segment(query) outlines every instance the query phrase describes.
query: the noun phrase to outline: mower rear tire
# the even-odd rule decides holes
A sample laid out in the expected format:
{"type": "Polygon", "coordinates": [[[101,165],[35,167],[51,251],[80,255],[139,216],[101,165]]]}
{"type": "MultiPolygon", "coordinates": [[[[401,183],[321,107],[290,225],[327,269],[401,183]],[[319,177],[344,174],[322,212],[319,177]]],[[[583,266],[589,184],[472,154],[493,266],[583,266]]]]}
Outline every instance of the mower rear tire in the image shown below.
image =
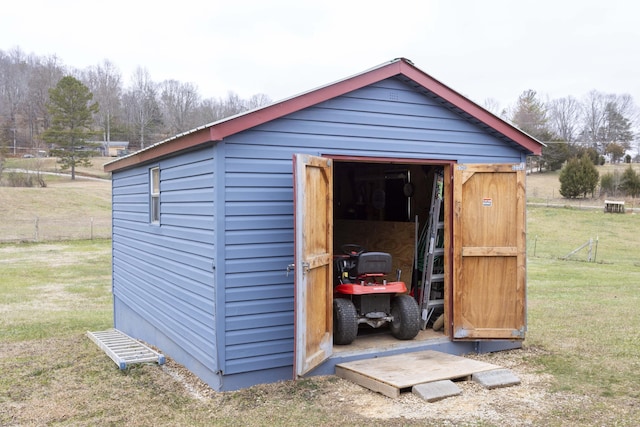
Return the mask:
{"type": "Polygon", "coordinates": [[[347,345],[352,343],[356,338],[358,330],[358,322],[356,309],[352,301],[344,298],[334,298],[333,303],[333,342],[337,345],[347,345]]]}
{"type": "Polygon", "coordinates": [[[420,310],[414,298],[408,295],[398,295],[393,299],[391,307],[391,313],[393,320],[390,325],[390,330],[393,336],[402,340],[409,340],[415,338],[420,329],[420,310]]]}

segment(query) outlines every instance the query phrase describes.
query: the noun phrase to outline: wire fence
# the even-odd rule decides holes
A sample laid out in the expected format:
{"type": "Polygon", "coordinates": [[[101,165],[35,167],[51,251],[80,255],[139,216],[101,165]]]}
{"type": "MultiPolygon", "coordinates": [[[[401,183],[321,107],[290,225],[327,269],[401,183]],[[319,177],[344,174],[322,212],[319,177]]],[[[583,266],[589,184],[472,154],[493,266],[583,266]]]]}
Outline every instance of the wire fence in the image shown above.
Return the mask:
{"type": "Polygon", "coordinates": [[[61,240],[85,240],[111,238],[111,220],[102,218],[98,219],[90,218],[79,218],[72,220],[55,220],[36,217],[31,219],[5,219],[0,222],[0,242],[37,242],[61,240]]]}

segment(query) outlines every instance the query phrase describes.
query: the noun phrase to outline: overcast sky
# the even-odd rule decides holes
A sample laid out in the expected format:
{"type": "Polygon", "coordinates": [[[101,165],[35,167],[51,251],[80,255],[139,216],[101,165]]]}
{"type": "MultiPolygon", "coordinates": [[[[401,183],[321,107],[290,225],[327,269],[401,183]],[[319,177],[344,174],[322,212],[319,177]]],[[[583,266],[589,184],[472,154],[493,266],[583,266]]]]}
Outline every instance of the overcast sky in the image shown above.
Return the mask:
{"type": "Polygon", "coordinates": [[[626,0],[509,0],[453,0],[377,1],[326,0],[320,1],[290,0],[208,0],[154,1],[138,0],[99,2],[88,0],[19,0],[3,3],[0,13],[0,49],[7,51],[17,46],[25,52],[40,56],[57,55],[65,65],[80,69],[109,60],[119,68],[126,83],[138,65],[146,68],[155,82],[170,79],[194,83],[203,97],[224,97],[229,90],[245,98],[261,92],[277,100],[341,79],[398,57],[406,57],[428,74],[480,104],[493,97],[503,108],[513,104],[524,90],[534,89],[545,99],[571,95],[580,98],[593,89],[607,93],[631,93],[636,104],[640,104],[640,3],[626,0]]]}

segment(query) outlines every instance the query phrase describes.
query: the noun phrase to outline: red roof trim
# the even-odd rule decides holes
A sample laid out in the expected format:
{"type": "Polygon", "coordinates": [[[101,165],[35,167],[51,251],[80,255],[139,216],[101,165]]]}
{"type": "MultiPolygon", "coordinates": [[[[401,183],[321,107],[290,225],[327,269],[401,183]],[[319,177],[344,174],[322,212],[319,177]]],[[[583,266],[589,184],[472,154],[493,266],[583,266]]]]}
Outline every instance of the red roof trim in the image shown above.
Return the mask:
{"type": "Polygon", "coordinates": [[[189,149],[200,145],[206,142],[210,141],[208,129],[204,128],[175,138],[149,147],[148,148],[134,153],[130,155],[104,165],[105,172],[110,172],[139,164],[145,162],[153,160],[163,156],[171,154],[175,152],[189,149]]]}
{"type": "Polygon", "coordinates": [[[494,115],[467,98],[428,75],[420,70],[409,64],[403,63],[406,67],[403,67],[402,74],[409,78],[450,103],[459,108],[493,129],[511,139],[536,155],[540,155],[542,150],[543,144],[510,124],[494,115]]]}
{"type": "Polygon", "coordinates": [[[417,68],[403,57],[348,78],[265,107],[218,122],[166,141],[105,165],[105,171],[110,172],[131,166],[182,150],[194,147],[205,142],[220,141],[226,137],[333,98],[394,76],[401,75],[406,77],[510,139],[535,155],[540,155],[543,144],[491,113],[417,68]]]}

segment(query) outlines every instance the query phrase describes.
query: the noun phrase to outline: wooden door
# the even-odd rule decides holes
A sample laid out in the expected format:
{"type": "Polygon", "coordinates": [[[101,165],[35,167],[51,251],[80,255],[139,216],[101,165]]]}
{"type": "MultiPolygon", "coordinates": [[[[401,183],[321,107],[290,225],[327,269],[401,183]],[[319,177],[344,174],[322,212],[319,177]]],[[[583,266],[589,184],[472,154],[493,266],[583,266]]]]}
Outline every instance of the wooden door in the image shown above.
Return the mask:
{"type": "Polygon", "coordinates": [[[498,165],[467,164],[454,166],[453,193],[453,339],[524,339],[526,327],[526,305],[525,178],[524,165],[498,165]]]}
{"type": "Polygon", "coordinates": [[[298,154],[294,158],[294,177],[295,255],[294,259],[295,279],[295,347],[294,368],[296,376],[302,376],[321,363],[332,354],[333,338],[333,328],[332,305],[333,301],[332,280],[332,238],[333,234],[332,160],[324,158],[298,154]]]}

